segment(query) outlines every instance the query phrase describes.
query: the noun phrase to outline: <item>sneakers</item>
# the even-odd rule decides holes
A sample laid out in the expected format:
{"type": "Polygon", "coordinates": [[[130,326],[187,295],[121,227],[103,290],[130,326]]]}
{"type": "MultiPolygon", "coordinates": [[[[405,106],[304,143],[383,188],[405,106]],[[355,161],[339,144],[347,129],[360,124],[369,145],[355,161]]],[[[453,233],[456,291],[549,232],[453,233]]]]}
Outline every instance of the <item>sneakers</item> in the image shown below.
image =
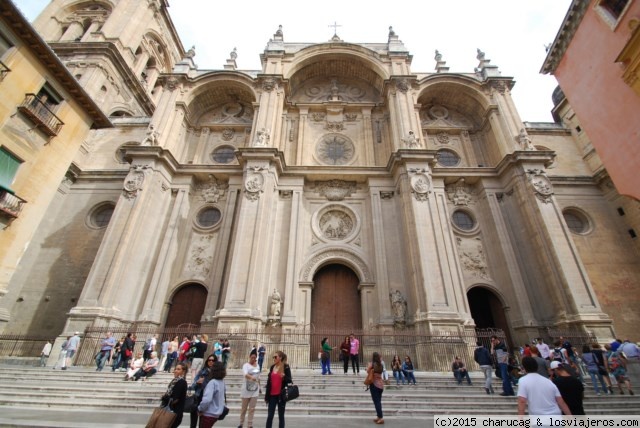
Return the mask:
{"type": "Polygon", "coordinates": [[[490,389],[488,388],[484,388],[486,392],[487,395],[490,395],[490,389]]]}

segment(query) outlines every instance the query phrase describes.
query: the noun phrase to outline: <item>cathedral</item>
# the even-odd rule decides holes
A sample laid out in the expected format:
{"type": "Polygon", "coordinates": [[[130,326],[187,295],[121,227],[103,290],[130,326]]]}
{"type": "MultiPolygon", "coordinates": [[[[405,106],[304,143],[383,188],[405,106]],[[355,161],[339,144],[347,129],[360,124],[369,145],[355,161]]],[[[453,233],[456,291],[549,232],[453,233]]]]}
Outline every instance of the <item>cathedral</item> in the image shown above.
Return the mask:
{"type": "MultiPolygon", "coordinates": [[[[481,328],[503,329],[512,344],[525,343],[554,329],[590,333],[603,343],[618,335],[638,339],[640,256],[635,232],[640,226],[639,203],[618,194],[562,92],[553,93],[555,123],[524,123],[510,95],[516,81],[503,75],[482,50],[477,51],[478,67],[468,72],[451,72],[437,50],[433,72],[411,70],[412,55],[391,27],[385,42],[354,44],[335,35],[324,43],[297,43],[286,39],[286,28],[275,28],[261,54],[261,70],[238,70],[234,51],[220,70],[201,70],[194,64],[195,50],[185,49],[172,22],[166,0],[52,0],[32,26],[111,124],[88,130],[61,177],[51,176],[51,200],[29,239],[12,244],[19,256],[1,264],[0,333],[60,337],[91,327],[127,328],[133,325],[166,328],[189,324],[240,331],[269,328],[284,331],[305,328],[383,332],[406,331],[459,334],[481,328]]],[[[8,151],[19,126],[10,134],[4,127],[0,142],[8,151]]],[[[20,224],[19,217],[0,233],[0,240],[20,224]]],[[[0,30],[11,34],[10,24],[4,23],[0,30]]],[[[10,68],[7,51],[0,58],[10,68]]]]}

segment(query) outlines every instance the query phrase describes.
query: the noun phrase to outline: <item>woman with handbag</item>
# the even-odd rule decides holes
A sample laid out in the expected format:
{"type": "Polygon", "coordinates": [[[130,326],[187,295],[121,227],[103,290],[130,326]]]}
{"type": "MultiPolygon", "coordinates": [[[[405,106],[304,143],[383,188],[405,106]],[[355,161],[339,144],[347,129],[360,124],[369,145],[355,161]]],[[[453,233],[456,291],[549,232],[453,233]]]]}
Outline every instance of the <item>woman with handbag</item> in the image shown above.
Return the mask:
{"type": "Polygon", "coordinates": [[[205,366],[196,375],[189,389],[194,391],[194,405],[192,409],[190,409],[190,428],[196,428],[198,424],[198,420],[199,416],[197,407],[202,400],[204,391],[211,377],[213,365],[217,360],[216,356],[212,354],[206,359],[205,366]]]}
{"type": "Polygon", "coordinates": [[[343,361],[344,374],[348,374],[349,363],[350,357],[350,351],[351,347],[350,336],[346,336],[340,347],[340,357],[341,361],[343,361]]]}
{"type": "Polygon", "coordinates": [[[282,391],[288,384],[293,383],[290,367],[287,363],[287,356],[281,351],[277,351],[273,357],[274,362],[269,371],[265,393],[265,401],[268,406],[268,412],[266,428],[272,428],[272,425],[276,407],[278,408],[279,428],[285,428],[285,411],[286,401],[281,399],[281,395],[282,391]]]}
{"type": "Polygon", "coordinates": [[[244,381],[242,384],[240,395],[242,400],[242,406],[240,414],[240,428],[244,426],[245,415],[248,411],[247,427],[253,428],[253,422],[255,409],[260,391],[260,370],[257,361],[257,353],[252,352],[249,357],[249,361],[243,365],[244,381]]]}
{"type": "Polygon", "coordinates": [[[174,413],[176,417],[171,425],[171,428],[176,428],[181,424],[183,417],[184,407],[188,385],[185,379],[188,369],[185,363],[178,363],[174,370],[174,377],[169,384],[167,389],[161,400],[162,407],[169,407],[169,410],[174,413]]]}
{"type": "Polygon", "coordinates": [[[383,368],[381,357],[378,352],[373,352],[372,361],[368,364],[367,371],[367,379],[365,382],[368,386],[376,412],[377,417],[373,421],[377,424],[384,424],[383,414],[381,402],[382,395],[384,388],[384,383],[382,378],[383,368]]]}
{"type": "Polygon", "coordinates": [[[200,419],[199,428],[210,428],[219,420],[223,420],[228,412],[226,405],[226,386],[224,380],[226,373],[226,369],[223,362],[217,361],[213,363],[211,371],[210,379],[204,391],[202,400],[198,407],[199,415],[200,419]]]}

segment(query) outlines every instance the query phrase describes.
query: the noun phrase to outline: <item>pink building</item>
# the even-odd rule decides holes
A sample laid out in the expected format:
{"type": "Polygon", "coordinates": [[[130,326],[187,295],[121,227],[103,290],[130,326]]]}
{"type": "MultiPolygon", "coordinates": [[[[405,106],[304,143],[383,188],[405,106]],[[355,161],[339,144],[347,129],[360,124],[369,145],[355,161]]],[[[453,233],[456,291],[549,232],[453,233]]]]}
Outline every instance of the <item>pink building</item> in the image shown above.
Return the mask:
{"type": "Polygon", "coordinates": [[[640,0],[573,0],[540,72],[554,75],[613,181],[619,193],[640,200],[640,175],[637,171],[640,161],[640,0]]]}

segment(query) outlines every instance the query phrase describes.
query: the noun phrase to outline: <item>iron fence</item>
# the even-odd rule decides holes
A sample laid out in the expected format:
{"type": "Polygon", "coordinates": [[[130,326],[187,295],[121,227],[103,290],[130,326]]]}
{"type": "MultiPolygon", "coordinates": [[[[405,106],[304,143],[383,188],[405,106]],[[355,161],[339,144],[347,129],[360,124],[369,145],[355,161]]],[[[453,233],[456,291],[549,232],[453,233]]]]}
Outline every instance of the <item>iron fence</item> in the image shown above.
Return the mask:
{"type": "MultiPolygon", "coordinates": [[[[455,355],[459,356],[469,367],[474,367],[473,352],[479,339],[485,346],[489,347],[490,338],[493,334],[504,340],[505,336],[501,330],[488,329],[458,333],[425,334],[409,329],[381,333],[358,330],[324,330],[311,327],[282,330],[275,328],[269,328],[252,330],[222,329],[189,325],[185,327],[163,329],[151,327],[139,327],[125,328],[93,327],[85,330],[75,363],[77,365],[91,365],[100,347],[100,342],[110,330],[118,340],[131,331],[136,344],[134,352],[141,352],[147,339],[157,334],[156,350],[160,350],[162,342],[177,337],[180,343],[185,336],[191,338],[194,334],[207,335],[208,353],[213,353],[213,344],[219,339],[225,338],[230,341],[232,353],[229,362],[231,368],[241,368],[253,347],[262,342],[270,353],[280,350],[287,354],[289,363],[294,368],[318,368],[320,364],[318,358],[321,340],[326,337],[328,342],[334,348],[330,353],[332,370],[341,371],[340,352],[340,345],[346,336],[353,334],[360,342],[359,361],[361,365],[370,360],[373,352],[379,352],[386,363],[390,364],[394,355],[410,355],[416,370],[447,372],[451,370],[451,363],[455,355]]],[[[264,364],[270,364],[270,354],[268,354],[264,364]]]]}
{"type": "Polygon", "coordinates": [[[11,334],[0,335],[0,357],[39,357],[49,337],[39,337],[11,334]]]}

